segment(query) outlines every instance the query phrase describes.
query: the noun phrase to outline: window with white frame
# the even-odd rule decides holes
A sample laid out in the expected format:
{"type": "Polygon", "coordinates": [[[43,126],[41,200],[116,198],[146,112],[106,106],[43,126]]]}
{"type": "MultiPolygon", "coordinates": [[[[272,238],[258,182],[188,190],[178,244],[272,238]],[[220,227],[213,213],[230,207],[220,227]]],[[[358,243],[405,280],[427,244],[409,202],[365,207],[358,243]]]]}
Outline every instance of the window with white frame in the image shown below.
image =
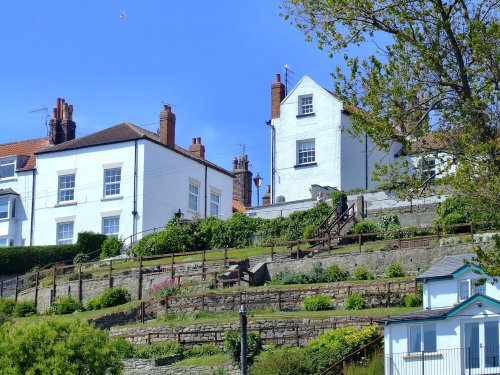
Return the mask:
{"type": "Polygon", "coordinates": [[[210,215],[213,216],[218,216],[220,213],[220,200],[221,196],[220,195],[213,192],[211,192],[210,197],[210,215]]]}
{"type": "Polygon", "coordinates": [[[63,202],[67,202],[74,201],[75,179],[74,173],[69,175],[65,175],[59,176],[58,187],[58,201],[59,203],[63,202]]]}
{"type": "Polygon", "coordinates": [[[5,197],[1,198],[0,199],[0,219],[5,219],[9,218],[9,199],[5,197]]]}
{"type": "Polygon", "coordinates": [[[189,184],[189,194],[188,207],[190,210],[198,212],[199,192],[199,186],[197,186],[193,184],[189,184]]]}
{"type": "Polygon", "coordinates": [[[102,219],[102,233],[108,236],[118,236],[119,232],[119,216],[114,216],[116,217],[106,217],[102,219]]]}
{"type": "Polygon", "coordinates": [[[10,241],[9,238],[0,238],[0,247],[8,247],[10,245],[10,241]]]}
{"type": "Polygon", "coordinates": [[[486,285],[485,283],[477,284],[478,280],[472,279],[468,279],[464,280],[460,280],[458,283],[458,302],[463,301],[469,298],[473,295],[478,293],[485,294],[486,290],[485,291],[486,285]]]}
{"type": "Polygon", "coordinates": [[[74,224],[74,222],[66,222],[62,223],[58,223],[57,226],[57,244],[72,244],[73,242],[74,224]]]}
{"type": "Polygon", "coordinates": [[[114,168],[110,169],[104,169],[104,197],[119,195],[120,194],[121,176],[121,168],[114,168]]]}
{"type": "Polygon", "coordinates": [[[436,172],[436,162],[434,158],[424,158],[421,165],[422,177],[425,180],[432,180],[435,178],[436,172]]]}
{"type": "Polygon", "coordinates": [[[314,163],[315,161],[315,139],[309,140],[303,140],[297,142],[297,164],[300,165],[314,163]]]}
{"type": "Polygon", "coordinates": [[[437,350],[436,343],[436,325],[432,323],[430,324],[425,324],[409,325],[408,353],[427,352],[434,352],[437,350]]]}
{"type": "Polygon", "coordinates": [[[306,95],[302,96],[299,96],[299,112],[298,110],[299,115],[305,115],[314,113],[313,104],[313,96],[311,95],[306,95]]]}
{"type": "Polygon", "coordinates": [[[9,178],[14,177],[14,175],[16,167],[16,158],[6,158],[8,159],[4,159],[0,160],[0,179],[9,178]]]}

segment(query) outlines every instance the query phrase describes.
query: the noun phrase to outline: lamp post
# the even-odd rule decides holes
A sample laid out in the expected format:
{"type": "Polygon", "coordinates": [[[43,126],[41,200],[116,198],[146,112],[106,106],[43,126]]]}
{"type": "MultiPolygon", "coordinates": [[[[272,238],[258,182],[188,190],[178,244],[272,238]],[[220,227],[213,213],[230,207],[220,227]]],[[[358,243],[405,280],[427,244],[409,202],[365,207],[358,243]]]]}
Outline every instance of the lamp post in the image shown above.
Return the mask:
{"type": "Polygon", "coordinates": [[[260,177],[259,173],[257,173],[256,177],[253,178],[254,183],[257,188],[257,207],[259,204],[259,191],[260,187],[262,184],[263,179],[264,178],[260,177]]]}
{"type": "Polygon", "coordinates": [[[247,322],[246,305],[243,303],[240,307],[240,343],[241,341],[240,348],[240,359],[241,375],[247,375],[247,366],[248,368],[247,359],[247,353],[248,349],[247,342],[247,322]]]}

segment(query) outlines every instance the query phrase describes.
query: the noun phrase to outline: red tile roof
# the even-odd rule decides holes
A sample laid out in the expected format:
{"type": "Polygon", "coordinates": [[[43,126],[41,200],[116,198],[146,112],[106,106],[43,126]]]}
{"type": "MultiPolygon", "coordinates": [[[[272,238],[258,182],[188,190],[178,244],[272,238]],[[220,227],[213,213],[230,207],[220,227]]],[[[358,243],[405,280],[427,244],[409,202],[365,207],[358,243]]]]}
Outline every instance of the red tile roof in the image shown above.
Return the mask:
{"type": "Polygon", "coordinates": [[[23,165],[18,165],[17,168],[18,171],[26,171],[34,169],[36,166],[36,160],[35,153],[44,149],[48,146],[48,138],[39,138],[35,139],[22,141],[4,144],[0,145],[0,158],[12,156],[18,156],[20,155],[28,157],[26,161],[23,165]]]}
{"type": "Polygon", "coordinates": [[[435,133],[428,133],[415,141],[411,146],[411,153],[416,153],[428,151],[432,151],[443,150],[445,146],[443,139],[443,135],[439,135],[435,133]]]}
{"type": "Polygon", "coordinates": [[[239,211],[240,212],[245,213],[246,211],[246,209],[244,205],[237,201],[233,199],[232,202],[233,212],[239,211]]]}

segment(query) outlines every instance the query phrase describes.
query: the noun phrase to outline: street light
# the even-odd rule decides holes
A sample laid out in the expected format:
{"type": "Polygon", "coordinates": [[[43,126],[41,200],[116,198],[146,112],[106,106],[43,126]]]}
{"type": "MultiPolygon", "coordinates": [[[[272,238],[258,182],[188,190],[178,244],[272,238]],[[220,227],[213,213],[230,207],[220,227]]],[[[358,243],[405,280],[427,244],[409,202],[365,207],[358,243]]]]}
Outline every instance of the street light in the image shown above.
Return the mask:
{"type": "Polygon", "coordinates": [[[258,172],[256,176],[253,180],[257,189],[257,207],[259,204],[259,191],[260,187],[262,184],[263,178],[261,177],[260,176],[258,172]]]}

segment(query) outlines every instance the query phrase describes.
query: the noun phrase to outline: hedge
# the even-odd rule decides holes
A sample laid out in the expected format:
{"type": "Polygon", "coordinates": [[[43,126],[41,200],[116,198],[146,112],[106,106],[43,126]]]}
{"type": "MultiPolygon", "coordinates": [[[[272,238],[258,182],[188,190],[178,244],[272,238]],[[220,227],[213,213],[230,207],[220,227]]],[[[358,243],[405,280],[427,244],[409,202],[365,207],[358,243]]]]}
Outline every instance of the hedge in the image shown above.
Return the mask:
{"type": "Polygon", "coordinates": [[[78,234],[77,244],[38,246],[24,246],[0,247],[0,274],[11,274],[28,272],[35,267],[44,267],[56,263],[72,261],[77,254],[81,253],[88,254],[100,249],[107,236],[91,232],[83,232],[78,234]]]}

